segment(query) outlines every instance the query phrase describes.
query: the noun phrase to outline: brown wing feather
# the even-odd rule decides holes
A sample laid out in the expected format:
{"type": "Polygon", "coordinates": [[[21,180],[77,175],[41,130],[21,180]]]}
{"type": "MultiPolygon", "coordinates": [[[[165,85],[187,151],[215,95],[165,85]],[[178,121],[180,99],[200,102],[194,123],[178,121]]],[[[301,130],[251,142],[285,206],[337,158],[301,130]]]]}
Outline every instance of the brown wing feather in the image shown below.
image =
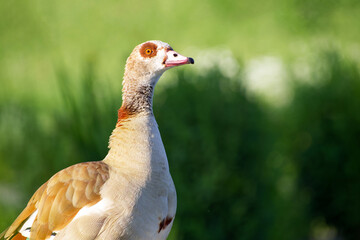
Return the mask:
{"type": "Polygon", "coordinates": [[[103,162],[87,162],[77,164],[67,168],[57,173],[37,190],[28,203],[26,207],[9,228],[6,232],[5,239],[15,235],[23,223],[30,217],[32,213],[38,210],[37,215],[31,228],[31,239],[35,239],[39,240],[48,238],[53,231],[58,231],[62,229],[69,223],[82,207],[94,205],[100,200],[100,189],[107,180],[109,176],[109,170],[108,165],[103,162]]]}
{"type": "Polygon", "coordinates": [[[17,231],[20,230],[20,229],[23,224],[30,216],[36,209],[36,205],[35,207],[37,201],[45,191],[47,183],[45,183],[35,192],[29,201],[26,207],[20,214],[12,224],[6,231],[4,235],[4,239],[9,239],[9,238],[14,236],[14,235],[18,236],[17,231]]]}
{"type": "Polygon", "coordinates": [[[23,236],[19,233],[18,233],[10,240],[26,240],[26,237],[23,236]]]}

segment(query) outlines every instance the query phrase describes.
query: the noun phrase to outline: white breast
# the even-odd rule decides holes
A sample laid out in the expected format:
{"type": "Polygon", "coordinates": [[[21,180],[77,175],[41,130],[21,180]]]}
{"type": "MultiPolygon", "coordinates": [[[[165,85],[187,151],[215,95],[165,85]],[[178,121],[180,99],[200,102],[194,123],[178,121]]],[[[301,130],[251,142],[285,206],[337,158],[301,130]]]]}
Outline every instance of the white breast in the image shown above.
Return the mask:
{"type": "Polygon", "coordinates": [[[115,129],[110,141],[110,150],[104,161],[111,162],[110,178],[104,186],[102,195],[111,199],[115,199],[113,213],[109,215],[115,219],[114,231],[121,236],[127,236],[139,239],[165,239],[170,231],[171,224],[165,230],[161,230],[159,235],[159,225],[162,220],[168,216],[174,218],[176,210],[176,194],[174,185],[169,170],[168,162],[157,124],[153,115],[144,114],[122,123],[122,126],[115,129]],[[120,228],[124,231],[119,232],[120,228]]]}

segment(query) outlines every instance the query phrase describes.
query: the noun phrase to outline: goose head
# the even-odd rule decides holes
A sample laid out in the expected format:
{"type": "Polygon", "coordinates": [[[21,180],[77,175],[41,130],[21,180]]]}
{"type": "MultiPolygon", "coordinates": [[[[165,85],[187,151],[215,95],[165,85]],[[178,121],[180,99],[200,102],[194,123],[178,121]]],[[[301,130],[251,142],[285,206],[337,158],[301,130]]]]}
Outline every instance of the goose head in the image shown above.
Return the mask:
{"type": "Polygon", "coordinates": [[[194,64],[194,60],[192,58],[183,56],[172,49],[169,44],[157,40],[145,42],[135,47],[126,62],[124,77],[123,82],[122,97],[123,101],[122,106],[119,111],[119,121],[129,115],[149,110],[152,111],[152,99],[154,86],[165,71],[176,66],[187,64],[194,64]]]}
{"type": "Polygon", "coordinates": [[[176,66],[187,64],[194,64],[194,60],[192,58],[183,56],[172,49],[170,45],[164,42],[155,40],[153,41],[148,41],[138,45],[134,49],[127,60],[125,69],[124,82],[129,81],[133,82],[137,85],[147,85],[154,86],[162,74],[167,70],[176,66]]]}

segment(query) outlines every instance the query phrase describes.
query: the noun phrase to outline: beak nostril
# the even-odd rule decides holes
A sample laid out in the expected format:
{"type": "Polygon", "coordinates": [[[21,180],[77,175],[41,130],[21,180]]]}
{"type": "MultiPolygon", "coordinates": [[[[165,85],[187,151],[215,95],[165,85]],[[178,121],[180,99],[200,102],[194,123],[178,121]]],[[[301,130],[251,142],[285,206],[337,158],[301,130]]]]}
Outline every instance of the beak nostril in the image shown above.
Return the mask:
{"type": "Polygon", "coordinates": [[[173,56],[176,57],[179,55],[175,53],[174,52],[173,56]]]}

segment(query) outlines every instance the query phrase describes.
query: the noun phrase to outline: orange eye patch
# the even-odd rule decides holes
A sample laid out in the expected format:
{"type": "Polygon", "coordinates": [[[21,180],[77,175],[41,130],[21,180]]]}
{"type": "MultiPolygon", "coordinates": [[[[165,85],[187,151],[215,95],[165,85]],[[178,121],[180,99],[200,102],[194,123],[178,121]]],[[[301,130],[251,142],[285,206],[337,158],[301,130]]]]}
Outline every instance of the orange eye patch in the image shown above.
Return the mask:
{"type": "Polygon", "coordinates": [[[144,44],[143,44],[140,49],[140,53],[142,57],[146,58],[150,58],[156,56],[157,54],[157,45],[153,43],[149,42],[148,42],[144,44]]]}

